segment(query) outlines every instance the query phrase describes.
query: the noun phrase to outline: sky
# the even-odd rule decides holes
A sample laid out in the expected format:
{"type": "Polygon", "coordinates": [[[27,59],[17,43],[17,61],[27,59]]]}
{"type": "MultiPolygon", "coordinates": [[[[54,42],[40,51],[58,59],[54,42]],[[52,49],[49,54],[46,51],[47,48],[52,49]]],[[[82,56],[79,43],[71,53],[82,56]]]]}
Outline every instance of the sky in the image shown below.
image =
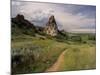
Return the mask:
{"type": "Polygon", "coordinates": [[[18,14],[20,14],[25,15],[23,16],[31,22],[35,24],[33,25],[44,26],[45,26],[48,21],[49,17],[52,15],[54,15],[56,21],[59,29],[62,30],[62,29],[68,32],[89,33],[95,33],[96,23],[95,24],[96,20],[96,6],[84,5],[79,5],[67,4],[51,3],[36,2],[32,1],[31,2],[27,1],[20,1],[12,0],[11,5],[12,3],[11,10],[11,16],[14,17],[18,14]]]}

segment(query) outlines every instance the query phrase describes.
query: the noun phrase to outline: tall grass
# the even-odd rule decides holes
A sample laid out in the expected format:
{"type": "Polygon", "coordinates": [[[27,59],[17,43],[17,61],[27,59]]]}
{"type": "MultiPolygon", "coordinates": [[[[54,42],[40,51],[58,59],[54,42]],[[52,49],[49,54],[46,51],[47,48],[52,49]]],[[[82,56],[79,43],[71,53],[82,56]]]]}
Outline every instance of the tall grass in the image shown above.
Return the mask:
{"type": "Polygon", "coordinates": [[[94,69],[96,68],[96,52],[95,45],[92,46],[92,47],[88,44],[83,44],[81,45],[74,45],[70,46],[70,47],[66,53],[64,57],[64,61],[61,66],[60,65],[59,71],[66,71],[79,70],[94,69]]]}
{"type": "Polygon", "coordinates": [[[33,38],[32,41],[16,42],[16,41],[14,42],[13,40],[12,45],[12,57],[14,57],[14,53],[16,54],[20,54],[25,56],[22,58],[24,61],[22,65],[19,65],[19,63],[16,67],[12,67],[13,74],[14,73],[27,73],[42,72],[46,70],[44,69],[46,69],[52,65],[57,59],[58,57],[67,47],[65,43],[56,42],[56,41],[48,39],[45,40],[33,38]],[[32,59],[32,57],[30,57],[30,54],[32,54],[34,58],[34,61],[32,59]],[[34,63],[31,63],[27,62],[29,61],[33,61],[34,63]],[[28,61],[27,60],[26,62],[26,57],[28,58],[28,61]]]}
{"type": "Polygon", "coordinates": [[[54,64],[54,63],[62,52],[66,50],[69,50],[65,53],[64,57],[63,62],[60,66],[58,71],[66,71],[73,70],[90,69],[95,69],[96,67],[96,55],[95,44],[95,40],[88,39],[88,38],[87,34],[84,38],[83,34],[82,36],[77,35],[80,37],[78,38],[74,37],[74,39],[61,39],[49,38],[41,39],[38,37],[30,36],[26,35],[20,36],[13,36],[12,38],[11,51],[12,59],[14,59],[14,61],[16,57],[20,57],[17,60],[22,60],[18,62],[12,61],[12,73],[16,74],[23,73],[28,73],[43,72],[52,65],[54,64]],[[81,37],[81,41],[80,39],[81,37]]]}

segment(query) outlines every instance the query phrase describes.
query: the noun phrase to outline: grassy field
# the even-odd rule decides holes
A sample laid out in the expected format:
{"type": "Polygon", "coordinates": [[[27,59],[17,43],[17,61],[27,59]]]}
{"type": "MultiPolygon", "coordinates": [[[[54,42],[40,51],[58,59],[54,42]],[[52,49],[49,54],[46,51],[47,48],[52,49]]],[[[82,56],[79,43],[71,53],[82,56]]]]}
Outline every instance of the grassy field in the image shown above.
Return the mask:
{"type": "MultiPolygon", "coordinates": [[[[28,64],[28,62],[24,64],[23,62],[23,66],[19,67],[21,66],[19,65],[16,66],[18,67],[13,69],[14,73],[25,73],[38,72],[42,72],[46,70],[44,69],[46,69],[53,64],[61,53],[62,52],[67,48],[66,44],[65,43],[61,43],[54,40],[47,39],[43,40],[38,38],[34,38],[34,36],[30,42],[28,39],[27,39],[23,41],[20,41],[16,40],[18,41],[13,41],[12,44],[12,52],[14,55],[13,50],[15,53],[19,51],[19,53],[26,54],[27,57],[31,54],[27,55],[28,52],[26,52],[32,50],[35,60],[34,63],[30,64],[28,64]],[[30,65],[31,67],[28,66],[30,65]]],[[[32,59],[30,58],[29,58],[30,60],[32,59]]]]}
{"type": "Polygon", "coordinates": [[[67,71],[80,70],[84,70],[95,69],[96,67],[96,50],[95,45],[81,44],[83,45],[71,45],[67,50],[67,51],[64,55],[64,60],[62,64],[60,66],[58,71],[67,71]]]}
{"type": "Polygon", "coordinates": [[[12,73],[17,73],[15,74],[24,73],[32,73],[41,72],[45,72],[45,70],[52,66],[57,60],[59,56],[60,56],[63,51],[67,50],[68,51],[64,54],[64,58],[63,61],[60,65],[58,71],[69,71],[76,70],[91,69],[95,69],[96,67],[96,56],[95,41],[93,40],[87,40],[86,38],[85,42],[83,41],[78,41],[77,43],[77,40],[66,40],[62,42],[60,40],[60,42],[54,39],[50,39],[46,38],[47,39],[42,39],[37,37],[33,37],[24,35],[22,36],[18,36],[12,37],[12,46],[11,44],[12,50],[11,50],[12,55],[12,59],[13,59],[13,55],[17,55],[18,54],[23,56],[20,57],[23,61],[19,63],[19,61],[17,64],[15,63],[13,64],[12,69],[12,73]],[[15,66],[14,64],[15,64],[16,64],[15,66]]]}

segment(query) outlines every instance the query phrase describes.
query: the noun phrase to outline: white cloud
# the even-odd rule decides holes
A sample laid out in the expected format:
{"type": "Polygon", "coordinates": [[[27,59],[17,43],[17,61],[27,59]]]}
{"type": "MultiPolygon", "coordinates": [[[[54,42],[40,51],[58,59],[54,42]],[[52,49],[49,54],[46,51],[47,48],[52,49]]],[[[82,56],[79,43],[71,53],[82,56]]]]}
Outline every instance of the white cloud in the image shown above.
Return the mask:
{"type": "Polygon", "coordinates": [[[19,2],[15,2],[11,1],[13,2],[12,5],[12,14],[16,13],[16,15],[19,13],[23,14],[25,17],[26,18],[31,21],[32,20],[36,20],[40,21],[44,19],[45,18],[47,18],[48,19],[50,15],[54,14],[53,15],[55,16],[56,20],[58,23],[59,25],[60,23],[61,28],[66,30],[67,31],[83,31],[81,30],[85,31],[92,32],[94,31],[91,29],[86,29],[88,30],[84,29],[80,29],[80,27],[84,27],[88,25],[91,26],[91,25],[95,25],[95,18],[89,18],[85,15],[80,12],[81,13],[74,14],[68,11],[70,11],[75,10],[75,6],[74,9],[72,6],[68,6],[68,8],[66,8],[61,5],[54,4],[44,3],[28,2],[21,2],[23,3],[19,2]]]}
{"type": "Polygon", "coordinates": [[[22,3],[17,1],[15,1],[17,2],[13,1],[12,0],[12,5],[16,6],[16,5],[18,6],[22,3]]]}
{"type": "Polygon", "coordinates": [[[93,18],[88,18],[83,15],[74,15],[70,13],[64,12],[60,12],[60,11],[56,13],[55,14],[56,20],[61,23],[59,24],[62,24],[64,30],[65,28],[66,31],[74,29],[80,29],[80,26],[82,28],[83,27],[87,27],[88,24],[90,26],[95,25],[95,19],[93,18]]]}

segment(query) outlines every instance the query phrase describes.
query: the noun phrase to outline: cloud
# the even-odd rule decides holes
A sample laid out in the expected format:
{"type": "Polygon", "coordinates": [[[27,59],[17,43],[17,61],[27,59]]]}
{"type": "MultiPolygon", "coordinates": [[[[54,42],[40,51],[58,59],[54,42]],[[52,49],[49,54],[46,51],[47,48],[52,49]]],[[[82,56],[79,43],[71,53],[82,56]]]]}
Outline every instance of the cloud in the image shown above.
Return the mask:
{"type": "Polygon", "coordinates": [[[26,18],[36,25],[43,26],[45,25],[48,20],[48,18],[52,15],[54,15],[58,25],[58,28],[63,29],[67,31],[76,31],[80,32],[78,31],[83,32],[81,31],[85,32],[83,31],[89,32],[93,32],[95,29],[95,24],[96,26],[95,21],[96,21],[95,18],[96,11],[95,10],[95,6],[88,6],[78,5],[62,4],[47,3],[33,2],[24,2],[16,1],[12,1],[12,17],[16,16],[19,13],[24,15],[25,17],[26,18]],[[90,16],[91,14],[91,18],[90,16]]]}
{"type": "Polygon", "coordinates": [[[64,13],[60,12],[62,13],[56,13],[56,17],[58,22],[60,22],[61,25],[62,23],[62,25],[65,30],[76,29],[80,29],[81,27],[81,29],[86,27],[86,29],[88,24],[88,28],[92,26],[92,27],[95,26],[95,19],[93,18],[87,18],[83,15],[73,15],[69,13],[64,13]]]}

